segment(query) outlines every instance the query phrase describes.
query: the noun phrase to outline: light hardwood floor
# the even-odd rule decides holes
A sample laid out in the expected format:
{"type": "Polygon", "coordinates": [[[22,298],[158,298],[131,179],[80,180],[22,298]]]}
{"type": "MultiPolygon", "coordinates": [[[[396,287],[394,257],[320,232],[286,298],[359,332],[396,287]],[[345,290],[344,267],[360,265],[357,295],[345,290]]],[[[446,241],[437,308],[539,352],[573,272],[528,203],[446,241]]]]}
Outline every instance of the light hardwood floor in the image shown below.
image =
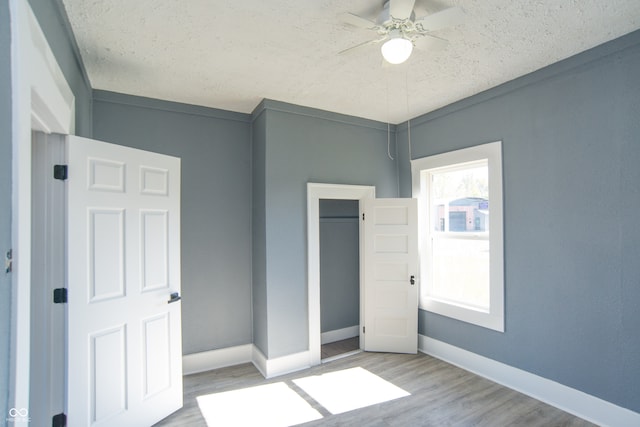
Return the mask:
{"type": "Polygon", "coordinates": [[[335,357],[339,355],[353,352],[359,350],[359,337],[354,337],[347,339],[338,341],[327,344],[321,345],[321,358],[322,360],[335,357]]]}
{"type": "Polygon", "coordinates": [[[422,353],[414,355],[379,353],[360,353],[327,363],[299,372],[265,380],[252,364],[245,364],[187,376],[184,379],[184,407],[155,426],[187,426],[191,427],[206,426],[196,402],[196,397],[200,395],[233,390],[276,382],[284,382],[298,393],[323,415],[323,419],[304,424],[304,426],[448,426],[594,426],[585,421],[534,399],[422,353]],[[412,394],[407,397],[336,415],[332,415],[293,383],[294,379],[336,371],[360,366],[412,394]]]}

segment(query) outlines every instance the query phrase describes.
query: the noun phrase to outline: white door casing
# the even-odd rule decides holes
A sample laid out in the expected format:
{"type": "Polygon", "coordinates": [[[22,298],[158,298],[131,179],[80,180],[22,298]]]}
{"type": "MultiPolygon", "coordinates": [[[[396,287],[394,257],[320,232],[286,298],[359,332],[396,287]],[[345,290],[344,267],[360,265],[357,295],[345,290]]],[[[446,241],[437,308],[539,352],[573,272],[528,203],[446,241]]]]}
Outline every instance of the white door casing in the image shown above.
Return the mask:
{"type": "MultiPolygon", "coordinates": [[[[320,292],[320,256],[319,207],[321,199],[359,200],[362,212],[363,200],[375,198],[375,186],[370,186],[318,183],[307,183],[307,252],[308,262],[307,266],[308,272],[308,309],[310,366],[321,364],[321,337],[320,292]]],[[[363,237],[364,233],[361,226],[359,231],[360,239],[360,251],[361,256],[360,267],[360,293],[361,297],[360,312],[360,323],[363,323],[364,306],[362,302],[363,288],[362,258],[363,248],[363,237]]],[[[360,342],[361,348],[364,340],[361,334],[360,342]]]]}
{"type": "Polygon", "coordinates": [[[51,425],[53,415],[64,413],[66,409],[66,305],[52,303],[52,296],[56,288],[63,286],[66,281],[66,186],[64,181],[54,179],[53,173],[54,165],[66,163],[66,141],[64,135],[34,132],[32,156],[33,160],[32,175],[32,241],[31,286],[30,341],[29,409],[28,414],[31,425],[51,425]]]}
{"type": "Polygon", "coordinates": [[[180,293],[180,159],[172,157],[73,136],[67,138],[68,168],[68,258],[68,426],[130,426],[151,425],[182,407],[181,303],[168,303],[171,293],[180,293]]]}
{"type": "Polygon", "coordinates": [[[364,201],[365,211],[364,228],[365,232],[364,253],[364,303],[365,351],[373,351],[417,354],[418,337],[417,332],[418,306],[418,241],[417,218],[417,199],[372,199],[364,201]]]}
{"type": "Polygon", "coordinates": [[[75,113],[75,103],[73,94],[64,76],[28,2],[23,0],[9,0],[11,40],[12,169],[12,224],[11,229],[13,256],[12,287],[12,316],[10,366],[9,407],[21,411],[26,411],[30,408],[29,393],[31,352],[30,343],[31,266],[32,262],[31,245],[31,130],[36,129],[63,134],[74,133],[75,113]]]}

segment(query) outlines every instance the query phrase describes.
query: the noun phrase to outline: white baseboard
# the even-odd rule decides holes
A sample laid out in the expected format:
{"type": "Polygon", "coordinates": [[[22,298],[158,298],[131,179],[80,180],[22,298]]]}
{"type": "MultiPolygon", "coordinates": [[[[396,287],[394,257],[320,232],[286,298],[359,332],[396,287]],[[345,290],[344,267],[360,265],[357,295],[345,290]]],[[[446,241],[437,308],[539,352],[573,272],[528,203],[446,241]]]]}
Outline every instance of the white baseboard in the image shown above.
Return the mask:
{"type": "Polygon", "coordinates": [[[184,355],[182,359],[183,363],[183,374],[187,375],[239,364],[250,362],[252,361],[252,354],[253,344],[246,344],[244,345],[209,351],[184,355]]]}
{"type": "Polygon", "coordinates": [[[267,365],[267,359],[261,351],[253,344],[252,353],[252,362],[254,365],[263,376],[263,377],[268,378],[267,373],[268,372],[267,365]]]}
{"type": "Polygon", "coordinates": [[[604,426],[623,426],[640,425],[640,414],[613,404],[596,397],[525,371],[428,337],[419,334],[419,350],[422,352],[484,377],[582,418],[593,423],[604,426]]]}
{"type": "Polygon", "coordinates": [[[191,354],[183,356],[183,374],[187,375],[240,364],[245,363],[252,362],[265,378],[271,378],[311,367],[310,358],[310,352],[306,351],[273,359],[267,359],[259,349],[253,343],[239,346],[191,354]]]}
{"type": "Polygon", "coordinates": [[[343,340],[354,337],[359,336],[359,325],[352,326],[336,330],[329,331],[321,333],[321,344],[323,345],[325,344],[343,340]]]}
{"type": "Polygon", "coordinates": [[[276,358],[266,359],[258,349],[254,350],[254,365],[258,368],[265,378],[271,378],[312,367],[311,366],[310,359],[310,352],[306,351],[276,358]],[[258,353],[258,361],[255,357],[256,353],[258,353]]]}

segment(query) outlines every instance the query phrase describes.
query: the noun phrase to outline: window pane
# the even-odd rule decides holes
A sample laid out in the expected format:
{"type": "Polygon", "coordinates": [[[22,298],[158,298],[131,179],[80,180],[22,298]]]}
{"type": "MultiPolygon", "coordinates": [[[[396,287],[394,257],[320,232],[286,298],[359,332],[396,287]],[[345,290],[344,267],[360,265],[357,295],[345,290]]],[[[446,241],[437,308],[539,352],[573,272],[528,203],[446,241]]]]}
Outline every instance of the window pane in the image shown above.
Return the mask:
{"type": "Polygon", "coordinates": [[[476,165],[451,171],[432,173],[432,226],[434,231],[441,232],[487,232],[489,225],[489,207],[488,166],[484,161],[482,165],[476,165]]]}
{"type": "Polygon", "coordinates": [[[431,297],[488,311],[490,306],[489,257],[489,240],[451,239],[433,238],[432,243],[432,281],[429,291],[431,297]]]}

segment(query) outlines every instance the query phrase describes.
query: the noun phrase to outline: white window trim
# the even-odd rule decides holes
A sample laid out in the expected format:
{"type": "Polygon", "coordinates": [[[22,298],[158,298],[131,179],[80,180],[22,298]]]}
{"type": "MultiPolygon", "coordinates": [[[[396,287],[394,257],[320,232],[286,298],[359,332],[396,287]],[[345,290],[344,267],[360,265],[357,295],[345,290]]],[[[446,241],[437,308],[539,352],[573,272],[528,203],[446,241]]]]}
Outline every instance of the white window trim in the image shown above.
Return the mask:
{"type": "MultiPolygon", "coordinates": [[[[489,189],[491,209],[489,220],[490,238],[490,308],[488,312],[476,310],[466,307],[428,298],[421,291],[420,308],[435,313],[498,331],[504,332],[504,277],[503,222],[502,165],[502,155],[501,140],[468,148],[422,158],[411,161],[412,173],[412,189],[414,198],[418,198],[420,263],[421,275],[428,273],[427,264],[428,233],[424,227],[429,227],[431,213],[428,207],[430,197],[426,181],[427,171],[458,164],[487,159],[489,167],[489,189]]],[[[427,283],[427,279],[420,282],[427,283]]]]}

